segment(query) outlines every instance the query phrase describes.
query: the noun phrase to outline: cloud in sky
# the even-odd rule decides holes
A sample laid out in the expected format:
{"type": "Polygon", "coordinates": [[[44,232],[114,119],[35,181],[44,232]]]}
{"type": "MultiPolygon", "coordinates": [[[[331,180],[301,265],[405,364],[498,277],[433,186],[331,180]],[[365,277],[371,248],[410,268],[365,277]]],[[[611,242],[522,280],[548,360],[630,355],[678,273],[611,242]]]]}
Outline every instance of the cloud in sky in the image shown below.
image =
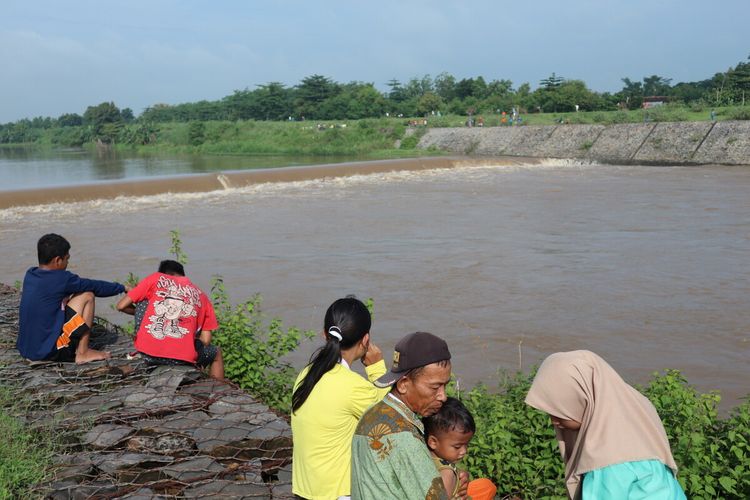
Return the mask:
{"type": "Polygon", "coordinates": [[[520,2],[424,0],[384,0],[377,2],[279,0],[250,2],[225,0],[214,2],[163,0],[118,2],[71,0],[65,2],[8,0],[0,20],[0,59],[4,65],[0,82],[0,123],[33,116],[56,116],[68,112],[82,113],[86,107],[108,100],[139,113],[152,104],[218,99],[240,89],[276,80],[292,86],[310,74],[322,74],[341,82],[368,81],[383,89],[390,78],[403,80],[446,71],[460,78],[482,75],[488,80],[506,78],[518,85],[527,81],[533,86],[551,73],[586,81],[590,88],[601,91],[618,91],[624,76],[637,80],[652,74],[673,78],[673,82],[703,80],[747,58],[750,48],[745,33],[750,4],[747,0],[727,0],[717,3],[694,0],[589,0],[520,2]]]}

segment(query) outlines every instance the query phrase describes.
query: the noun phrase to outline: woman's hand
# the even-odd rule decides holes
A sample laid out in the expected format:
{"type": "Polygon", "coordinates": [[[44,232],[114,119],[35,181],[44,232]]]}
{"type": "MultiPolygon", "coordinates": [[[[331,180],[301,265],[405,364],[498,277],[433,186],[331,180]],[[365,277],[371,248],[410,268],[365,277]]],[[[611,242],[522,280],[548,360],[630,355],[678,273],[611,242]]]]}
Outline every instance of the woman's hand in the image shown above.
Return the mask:
{"type": "Polygon", "coordinates": [[[377,362],[383,360],[382,350],[375,344],[373,342],[369,342],[367,349],[365,353],[361,359],[363,365],[368,366],[377,362]]]}

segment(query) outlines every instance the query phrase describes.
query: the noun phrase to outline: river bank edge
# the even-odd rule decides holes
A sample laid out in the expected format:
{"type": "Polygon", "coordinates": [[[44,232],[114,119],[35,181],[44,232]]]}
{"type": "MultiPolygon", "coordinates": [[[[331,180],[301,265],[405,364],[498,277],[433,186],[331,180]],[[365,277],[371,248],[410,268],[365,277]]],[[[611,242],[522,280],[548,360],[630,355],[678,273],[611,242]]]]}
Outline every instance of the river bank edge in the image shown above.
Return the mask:
{"type": "Polygon", "coordinates": [[[489,166],[498,165],[507,166],[540,164],[544,159],[528,157],[509,157],[432,156],[425,157],[338,163],[296,167],[281,167],[262,169],[227,171],[174,176],[130,179],[81,185],[7,191],[0,193],[0,209],[23,206],[86,201],[121,197],[146,196],[167,193],[184,193],[216,191],[267,183],[294,182],[402,171],[414,171],[474,166],[489,166]]]}

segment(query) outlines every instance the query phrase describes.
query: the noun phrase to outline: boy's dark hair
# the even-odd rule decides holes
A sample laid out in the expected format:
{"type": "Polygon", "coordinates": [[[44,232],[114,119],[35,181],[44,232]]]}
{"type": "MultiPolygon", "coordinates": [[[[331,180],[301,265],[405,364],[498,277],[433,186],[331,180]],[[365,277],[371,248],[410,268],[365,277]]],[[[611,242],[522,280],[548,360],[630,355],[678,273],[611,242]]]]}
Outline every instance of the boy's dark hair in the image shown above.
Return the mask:
{"type": "Polygon", "coordinates": [[[185,276],[185,273],[183,265],[176,261],[172,260],[164,260],[160,262],[158,272],[174,276],[185,276]]]}
{"type": "Polygon", "coordinates": [[[56,257],[64,258],[69,252],[71,247],[69,242],[63,237],[57,234],[51,233],[50,234],[46,234],[40,238],[37,244],[38,260],[39,264],[42,265],[48,264],[56,257]]]}
{"type": "Polygon", "coordinates": [[[437,413],[431,416],[423,418],[423,422],[426,438],[439,432],[445,432],[453,430],[458,430],[464,433],[470,432],[475,434],[476,428],[475,423],[471,414],[465,406],[457,399],[449,396],[437,413]]]}

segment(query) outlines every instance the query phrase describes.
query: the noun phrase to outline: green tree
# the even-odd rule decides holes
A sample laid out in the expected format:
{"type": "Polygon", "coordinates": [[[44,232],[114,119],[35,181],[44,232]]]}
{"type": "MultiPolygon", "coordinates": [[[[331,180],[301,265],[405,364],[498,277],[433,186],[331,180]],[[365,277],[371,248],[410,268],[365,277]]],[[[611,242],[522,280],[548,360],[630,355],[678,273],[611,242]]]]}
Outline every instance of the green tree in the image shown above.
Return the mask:
{"type": "Polygon", "coordinates": [[[559,87],[565,80],[563,77],[557,76],[554,71],[550,76],[544,79],[540,80],[540,84],[543,89],[548,90],[553,90],[559,87]]]}
{"type": "Polygon", "coordinates": [[[198,146],[202,145],[205,141],[205,123],[202,121],[193,121],[189,123],[188,130],[188,140],[191,146],[198,146]]]}
{"type": "Polygon", "coordinates": [[[432,92],[427,92],[420,97],[417,102],[416,112],[420,115],[426,115],[441,110],[444,105],[442,98],[438,95],[432,92]]]}
{"type": "Polygon", "coordinates": [[[643,78],[643,92],[644,96],[664,96],[669,95],[671,79],[652,74],[651,76],[643,78]]]}
{"type": "Polygon", "coordinates": [[[114,142],[120,132],[122,125],[122,119],[120,111],[113,102],[105,102],[95,106],[89,106],[84,113],[83,118],[85,124],[91,127],[93,138],[106,143],[114,142]]]}
{"type": "Polygon", "coordinates": [[[621,79],[624,85],[622,89],[618,94],[621,98],[624,105],[630,109],[636,109],[641,107],[643,101],[644,91],[642,82],[632,81],[626,77],[621,79]]]}
{"type": "Polygon", "coordinates": [[[455,89],[456,83],[455,77],[446,72],[442,72],[435,77],[433,84],[435,93],[445,102],[451,101],[456,95],[455,89]]]}
{"type": "Polygon", "coordinates": [[[81,126],[83,123],[83,118],[79,115],[75,113],[67,113],[59,116],[57,120],[57,125],[61,127],[81,126]]]}
{"type": "Polygon", "coordinates": [[[487,96],[499,96],[503,97],[508,95],[513,92],[511,80],[501,79],[503,80],[494,80],[487,84],[486,88],[486,92],[487,96]]]}
{"type": "Polygon", "coordinates": [[[468,97],[474,96],[475,88],[475,83],[473,78],[464,78],[458,82],[455,86],[455,96],[460,99],[464,99],[468,97]]]}
{"type": "Polygon", "coordinates": [[[293,114],[292,105],[291,91],[285,87],[282,83],[273,81],[259,86],[255,93],[256,97],[255,101],[257,112],[254,117],[259,119],[270,120],[282,120],[286,119],[293,114]]]}
{"type": "Polygon", "coordinates": [[[317,118],[318,108],[323,101],[335,95],[339,92],[339,85],[334,82],[330,79],[318,74],[304,78],[296,88],[295,97],[295,109],[297,115],[309,118],[317,118]]]}
{"type": "Polygon", "coordinates": [[[416,77],[409,80],[409,82],[405,85],[403,90],[405,99],[417,99],[424,95],[425,93],[433,91],[433,83],[431,77],[428,75],[424,75],[421,79],[416,77]]]}
{"type": "Polygon", "coordinates": [[[396,79],[392,79],[387,82],[387,86],[389,87],[388,98],[391,101],[398,103],[406,99],[407,96],[403,87],[400,81],[396,79]]]}
{"type": "Polygon", "coordinates": [[[121,118],[125,123],[129,123],[133,122],[135,118],[132,109],[128,108],[125,108],[120,111],[121,118]]]}

